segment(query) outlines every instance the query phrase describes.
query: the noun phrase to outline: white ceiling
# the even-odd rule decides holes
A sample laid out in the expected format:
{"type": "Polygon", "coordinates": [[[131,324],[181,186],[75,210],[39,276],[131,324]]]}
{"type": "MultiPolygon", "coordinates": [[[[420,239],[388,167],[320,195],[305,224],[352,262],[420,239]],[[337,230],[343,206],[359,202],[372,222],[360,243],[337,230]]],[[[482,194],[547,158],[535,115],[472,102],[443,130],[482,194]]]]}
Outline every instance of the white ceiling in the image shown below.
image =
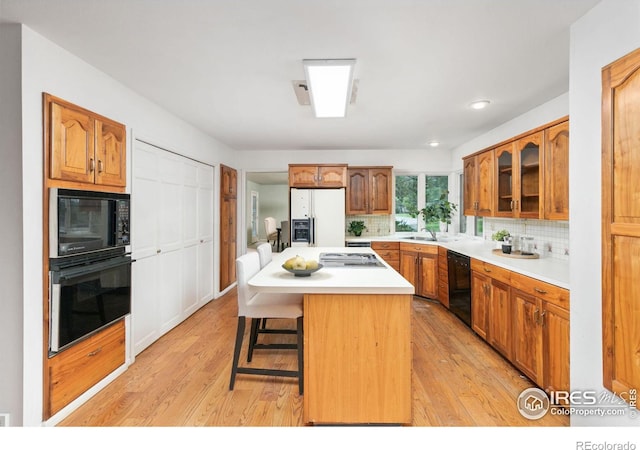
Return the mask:
{"type": "Polygon", "coordinates": [[[0,19],[25,25],[219,140],[236,149],[419,149],[438,139],[444,148],[452,148],[569,90],[569,26],[599,0],[42,0],[0,0],[0,19]],[[313,119],[310,107],[297,104],[291,81],[305,78],[301,60],[307,58],[357,58],[355,74],[359,81],[356,105],[351,105],[346,119],[313,119]],[[479,98],[491,99],[491,107],[483,111],[469,110],[468,103],[479,98]]]}

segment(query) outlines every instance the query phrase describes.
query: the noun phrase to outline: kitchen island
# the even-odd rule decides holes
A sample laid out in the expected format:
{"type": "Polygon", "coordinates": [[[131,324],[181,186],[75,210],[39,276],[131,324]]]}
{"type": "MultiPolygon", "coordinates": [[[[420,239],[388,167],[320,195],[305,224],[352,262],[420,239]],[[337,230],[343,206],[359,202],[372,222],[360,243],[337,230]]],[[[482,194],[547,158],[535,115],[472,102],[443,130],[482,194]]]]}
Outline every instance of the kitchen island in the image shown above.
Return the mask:
{"type": "Polygon", "coordinates": [[[303,419],[306,424],[410,424],[412,419],[411,408],[411,304],[414,287],[397,272],[382,260],[382,266],[327,266],[307,277],[296,277],[281,267],[287,259],[299,255],[306,260],[320,260],[320,253],[337,253],[341,252],[375,254],[371,249],[311,247],[293,247],[273,256],[273,260],[248,282],[255,291],[270,292],[292,292],[304,294],[304,383],[305,387],[303,419]]]}

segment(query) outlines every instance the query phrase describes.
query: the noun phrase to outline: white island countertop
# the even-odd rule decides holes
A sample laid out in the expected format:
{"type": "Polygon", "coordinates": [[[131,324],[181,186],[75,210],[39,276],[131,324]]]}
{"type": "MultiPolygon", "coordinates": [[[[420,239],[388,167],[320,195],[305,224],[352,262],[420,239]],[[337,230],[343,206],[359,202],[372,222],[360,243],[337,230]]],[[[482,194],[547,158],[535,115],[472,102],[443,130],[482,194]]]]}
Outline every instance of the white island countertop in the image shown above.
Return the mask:
{"type": "Polygon", "coordinates": [[[325,293],[342,294],[414,294],[414,287],[403,277],[379,257],[378,258],[384,265],[380,267],[362,266],[334,267],[324,267],[307,277],[297,277],[283,268],[282,264],[288,259],[299,255],[306,260],[319,260],[320,253],[332,253],[336,252],[355,253],[375,253],[371,248],[334,247],[290,247],[279,253],[274,253],[272,261],[268,264],[248,282],[251,287],[260,292],[281,292],[317,294],[325,293]]]}

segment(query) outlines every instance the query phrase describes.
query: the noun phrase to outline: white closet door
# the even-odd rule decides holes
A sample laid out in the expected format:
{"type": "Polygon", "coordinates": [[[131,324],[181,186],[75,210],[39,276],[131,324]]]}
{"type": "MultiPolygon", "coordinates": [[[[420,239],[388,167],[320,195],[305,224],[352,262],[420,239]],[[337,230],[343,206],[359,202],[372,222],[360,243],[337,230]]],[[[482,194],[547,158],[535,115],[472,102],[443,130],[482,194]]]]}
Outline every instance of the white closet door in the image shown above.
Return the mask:
{"type": "Polygon", "coordinates": [[[135,261],[132,266],[132,307],[131,318],[132,330],[131,334],[133,342],[133,354],[136,355],[140,353],[161,336],[159,324],[160,322],[160,310],[158,300],[158,258],[154,256],[152,257],[142,258],[135,261]]]}
{"type": "Polygon", "coordinates": [[[198,281],[199,275],[199,252],[200,244],[196,244],[183,248],[182,257],[182,287],[183,291],[182,298],[182,311],[185,318],[194,313],[199,308],[199,285],[198,281]]]}
{"type": "Polygon", "coordinates": [[[158,232],[159,238],[158,243],[162,252],[177,250],[182,247],[182,162],[180,157],[168,152],[162,152],[160,155],[159,166],[160,188],[158,194],[160,198],[158,206],[159,217],[158,232]]]}
{"type": "Polygon", "coordinates": [[[197,266],[198,272],[198,294],[199,304],[203,305],[212,299],[214,294],[213,230],[214,204],[214,172],[213,167],[201,163],[198,168],[198,234],[199,238],[198,253],[198,262],[197,266]]]}
{"type": "Polygon", "coordinates": [[[165,333],[185,319],[214,296],[213,245],[213,226],[214,198],[213,167],[141,142],[137,140],[132,157],[134,162],[132,197],[132,247],[135,261],[132,282],[132,333],[134,354],[138,354],[165,333]]]}
{"type": "Polygon", "coordinates": [[[132,203],[131,208],[132,258],[138,259],[156,255],[158,248],[157,242],[158,236],[158,203],[160,199],[158,194],[159,182],[159,173],[157,149],[141,142],[137,142],[133,158],[133,185],[131,199],[132,203]]]}
{"type": "Polygon", "coordinates": [[[214,294],[214,286],[213,241],[209,240],[198,245],[198,292],[199,304],[200,306],[206,303],[212,299],[214,294]]]}
{"type": "Polygon", "coordinates": [[[160,321],[159,328],[161,335],[173,328],[183,320],[182,309],[182,272],[181,268],[182,258],[182,251],[176,251],[164,252],[158,256],[158,301],[160,310],[159,317],[160,321]]]}

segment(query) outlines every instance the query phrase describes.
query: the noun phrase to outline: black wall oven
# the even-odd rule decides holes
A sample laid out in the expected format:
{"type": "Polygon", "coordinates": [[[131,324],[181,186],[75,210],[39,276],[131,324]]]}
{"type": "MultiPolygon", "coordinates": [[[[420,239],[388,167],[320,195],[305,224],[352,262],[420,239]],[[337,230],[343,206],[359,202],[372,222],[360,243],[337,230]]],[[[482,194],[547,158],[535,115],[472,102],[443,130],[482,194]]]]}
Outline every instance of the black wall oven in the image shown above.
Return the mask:
{"type": "Polygon", "coordinates": [[[50,274],[50,303],[49,307],[50,321],[50,354],[58,352],[129,314],[131,310],[131,259],[129,255],[122,254],[117,256],[102,255],[102,258],[84,258],[76,265],[73,260],[64,259],[62,265],[57,261],[52,262],[50,274]]]}
{"type": "Polygon", "coordinates": [[[51,188],[49,207],[49,353],[52,355],[95,333],[103,328],[124,317],[131,312],[131,265],[129,229],[130,195],[124,194],[51,188]]]}

